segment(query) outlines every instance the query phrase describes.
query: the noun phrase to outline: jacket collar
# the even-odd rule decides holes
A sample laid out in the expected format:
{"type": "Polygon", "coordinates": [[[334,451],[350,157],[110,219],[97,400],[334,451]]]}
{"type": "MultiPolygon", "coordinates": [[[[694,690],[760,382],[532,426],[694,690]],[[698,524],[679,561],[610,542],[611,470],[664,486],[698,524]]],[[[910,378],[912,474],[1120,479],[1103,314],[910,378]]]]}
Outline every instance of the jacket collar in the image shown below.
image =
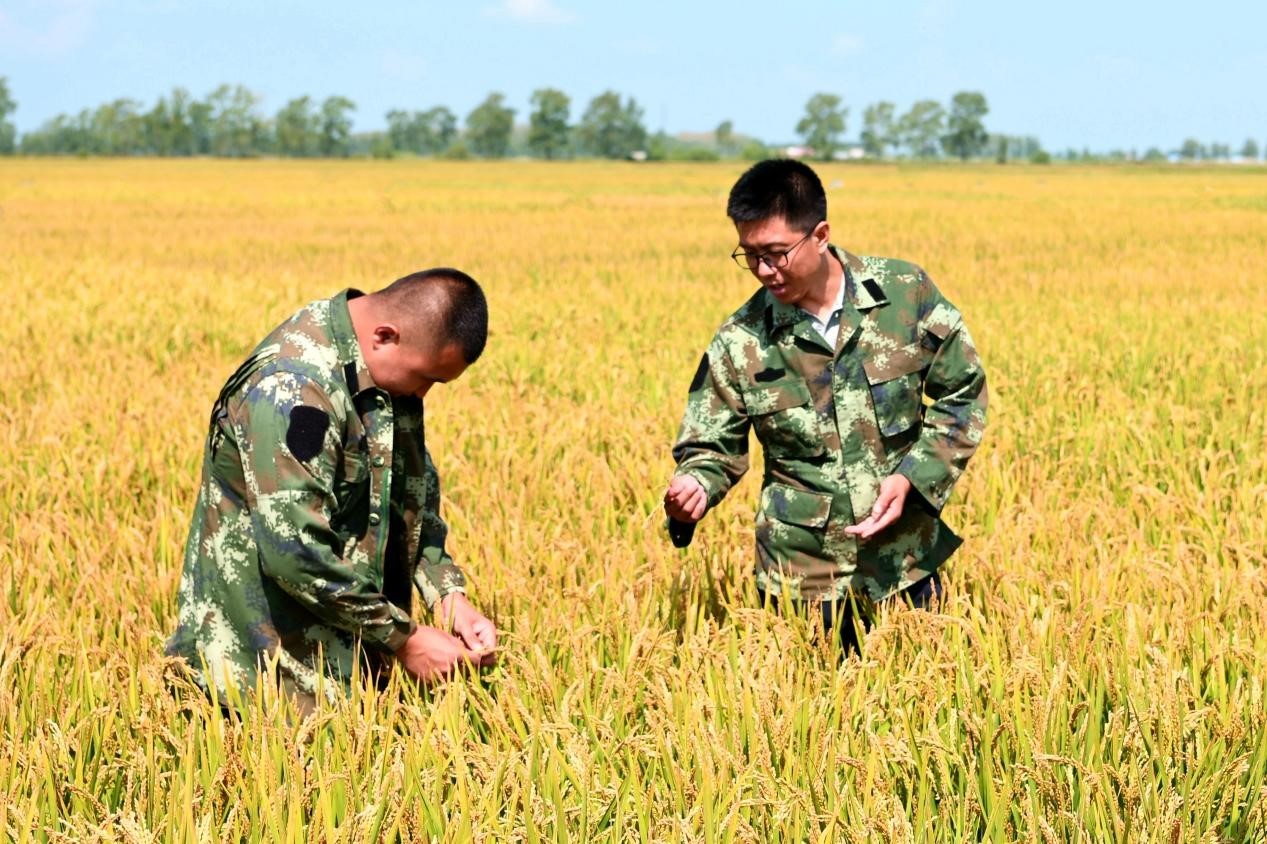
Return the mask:
{"type": "MultiPolygon", "coordinates": [[[[861,321],[861,313],[875,307],[890,304],[873,273],[859,257],[834,245],[829,245],[829,249],[844,268],[844,302],[847,307],[842,308],[841,319],[842,331],[847,325],[851,332],[861,321]]],[[[766,316],[772,332],[795,325],[803,319],[808,319],[808,314],[795,305],[781,303],[766,291],[762,290],[766,298],[766,316]]]]}
{"type": "Polygon", "coordinates": [[[349,300],[365,295],[360,290],[349,288],[335,295],[331,300],[330,317],[330,329],[338,354],[338,359],[350,392],[355,396],[363,392],[378,389],[369,372],[353,327],[348,306],[349,300]]]}

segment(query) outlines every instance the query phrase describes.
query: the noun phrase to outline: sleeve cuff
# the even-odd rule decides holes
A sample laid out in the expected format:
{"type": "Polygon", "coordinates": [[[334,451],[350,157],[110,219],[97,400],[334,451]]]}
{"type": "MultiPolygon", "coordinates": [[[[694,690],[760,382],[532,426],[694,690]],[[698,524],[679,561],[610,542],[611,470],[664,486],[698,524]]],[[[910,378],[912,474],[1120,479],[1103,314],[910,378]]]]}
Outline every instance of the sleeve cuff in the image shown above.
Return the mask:
{"type": "Polygon", "coordinates": [[[460,568],[447,558],[445,562],[434,564],[425,563],[418,568],[414,579],[415,585],[428,609],[433,610],[438,602],[446,596],[455,592],[466,593],[466,583],[464,575],[460,568]]]}
{"type": "Polygon", "coordinates": [[[910,481],[913,491],[917,492],[933,515],[939,515],[946,503],[954,484],[954,478],[947,472],[941,472],[932,477],[932,473],[919,471],[918,467],[912,466],[908,457],[899,466],[896,473],[904,476],[910,481]]]}
{"type": "Polygon", "coordinates": [[[398,650],[415,630],[418,625],[411,619],[400,620],[395,619],[390,622],[369,627],[362,632],[362,640],[381,650],[393,653],[398,650]]]}

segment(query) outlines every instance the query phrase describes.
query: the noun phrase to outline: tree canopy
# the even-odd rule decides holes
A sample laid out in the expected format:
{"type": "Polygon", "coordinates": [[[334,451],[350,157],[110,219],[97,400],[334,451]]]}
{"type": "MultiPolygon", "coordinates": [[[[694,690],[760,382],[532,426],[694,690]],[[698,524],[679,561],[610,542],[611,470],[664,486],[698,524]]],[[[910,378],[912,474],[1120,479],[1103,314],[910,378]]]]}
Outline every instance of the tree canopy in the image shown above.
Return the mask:
{"type": "Polygon", "coordinates": [[[530,115],[529,129],[527,145],[546,159],[555,159],[566,151],[569,145],[569,132],[570,98],[562,91],[552,88],[541,88],[533,92],[531,99],[532,111],[530,115]]]}
{"type": "Polygon", "coordinates": [[[983,120],[989,109],[984,95],[979,92],[962,91],[954,95],[947,121],[947,132],[941,139],[947,154],[956,156],[963,160],[981,155],[987,148],[988,135],[984,127],[983,120]]]}
{"type": "Polygon", "coordinates": [[[647,135],[643,120],[643,111],[632,97],[623,102],[620,95],[616,91],[608,90],[593,98],[588,105],[576,130],[578,143],[582,150],[601,157],[610,158],[627,158],[634,152],[645,148],[647,135]]]}
{"type": "Polygon", "coordinates": [[[839,146],[841,137],[845,130],[848,109],[842,106],[842,100],[838,95],[826,93],[817,93],[810,98],[805,107],[805,116],[797,123],[796,131],[802,138],[806,146],[813,149],[817,157],[824,160],[830,160],[839,146]]]}
{"type": "Polygon", "coordinates": [[[491,158],[505,157],[509,149],[511,135],[514,125],[514,110],[504,105],[505,95],[495,91],[466,116],[466,140],[472,152],[482,157],[491,158]]]}

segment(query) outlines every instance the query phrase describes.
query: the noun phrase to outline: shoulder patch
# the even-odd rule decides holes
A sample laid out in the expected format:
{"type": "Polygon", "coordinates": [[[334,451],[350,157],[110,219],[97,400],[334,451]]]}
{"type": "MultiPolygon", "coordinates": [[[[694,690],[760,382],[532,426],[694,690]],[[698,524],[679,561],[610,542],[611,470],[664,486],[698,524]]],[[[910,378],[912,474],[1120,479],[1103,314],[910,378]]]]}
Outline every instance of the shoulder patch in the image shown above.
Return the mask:
{"type": "Polygon", "coordinates": [[[287,447],[300,462],[308,461],[320,453],[324,445],[324,438],[330,422],[328,414],[319,408],[305,405],[298,405],[291,410],[286,438],[287,447]]]}
{"type": "Polygon", "coordinates": [[[872,278],[862,279],[862,283],[871,297],[879,302],[888,299],[883,290],[877,282],[872,278]]]}
{"type": "Polygon", "coordinates": [[[703,384],[708,372],[709,362],[707,352],[702,357],[699,365],[689,387],[689,392],[693,392],[699,389],[703,384]]]}

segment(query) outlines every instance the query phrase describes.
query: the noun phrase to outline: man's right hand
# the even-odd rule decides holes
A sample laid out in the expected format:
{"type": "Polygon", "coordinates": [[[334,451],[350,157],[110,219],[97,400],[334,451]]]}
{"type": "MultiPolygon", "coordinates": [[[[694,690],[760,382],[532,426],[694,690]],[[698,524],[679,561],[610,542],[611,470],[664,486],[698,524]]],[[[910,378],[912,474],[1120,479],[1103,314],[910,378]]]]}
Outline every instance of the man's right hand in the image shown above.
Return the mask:
{"type": "Polygon", "coordinates": [[[681,522],[692,523],[698,522],[703,516],[708,504],[706,491],[700,482],[690,475],[675,475],[671,481],[664,497],[664,510],[670,518],[681,522]]]}
{"type": "Polygon", "coordinates": [[[475,667],[479,662],[479,656],[467,648],[460,639],[434,627],[418,626],[395,653],[395,658],[410,674],[423,683],[433,683],[451,676],[457,668],[475,667]]]}

